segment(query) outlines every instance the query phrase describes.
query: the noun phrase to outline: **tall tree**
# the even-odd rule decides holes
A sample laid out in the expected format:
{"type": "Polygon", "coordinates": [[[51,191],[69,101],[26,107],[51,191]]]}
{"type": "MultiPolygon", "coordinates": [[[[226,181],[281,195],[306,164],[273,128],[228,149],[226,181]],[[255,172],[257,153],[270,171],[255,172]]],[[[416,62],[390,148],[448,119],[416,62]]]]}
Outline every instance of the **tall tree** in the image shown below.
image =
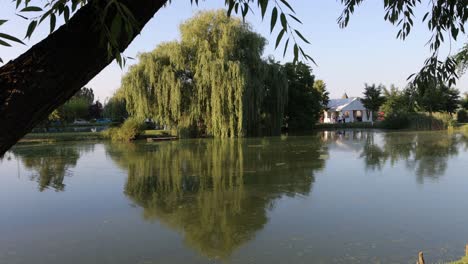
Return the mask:
{"type": "Polygon", "coordinates": [[[380,110],[383,111],[386,117],[393,117],[408,113],[414,111],[414,103],[412,103],[412,99],[409,95],[411,94],[405,90],[400,90],[392,84],[389,89],[385,88],[383,90],[383,95],[385,99],[384,103],[381,105],[380,110]]]}
{"type": "MultiPolygon", "coordinates": [[[[363,104],[368,110],[373,112],[373,113],[377,112],[386,99],[382,95],[382,91],[386,88],[382,85],[377,86],[374,84],[371,85],[365,84],[364,96],[361,100],[363,104]]],[[[377,115],[373,115],[374,118],[377,115]]]]}
{"type": "Polygon", "coordinates": [[[323,102],[322,93],[318,90],[314,88],[314,75],[312,75],[311,68],[307,65],[301,62],[297,64],[291,63],[285,64],[285,67],[288,80],[288,103],[285,115],[288,126],[289,129],[295,130],[310,129],[316,124],[323,108],[322,102],[323,102]]]}
{"type": "Polygon", "coordinates": [[[326,89],[326,83],[322,80],[316,80],[313,86],[316,91],[321,95],[321,103],[323,107],[323,110],[326,110],[329,100],[329,93],[326,89]]]}
{"type": "MultiPolygon", "coordinates": [[[[170,2],[169,0],[144,0],[140,1],[122,0],[54,0],[38,2],[40,6],[32,6],[30,1],[14,0],[18,9],[18,13],[30,21],[25,36],[30,37],[38,26],[47,18],[50,22],[51,34],[16,59],[0,68],[0,122],[3,126],[0,130],[0,155],[4,152],[39,122],[45,118],[56,108],[62,104],[114,59],[122,66],[126,59],[120,54],[141,31],[143,27],[161,7],[170,2]],[[65,24],[56,31],[55,27],[58,16],[64,19],[65,24]]],[[[456,67],[456,61],[450,58],[445,62],[440,62],[437,56],[445,31],[449,31],[451,39],[456,39],[460,33],[465,34],[464,25],[468,19],[468,11],[466,0],[432,1],[429,10],[423,18],[433,35],[430,46],[433,53],[420,73],[421,76],[437,76],[454,81],[453,77],[456,67]]],[[[288,0],[277,1],[259,0],[224,0],[229,14],[233,11],[245,17],[252,9],[254,2],[260,6],[262,18],[267,10],[271,10],[271,18],[272,30],[277,21],[281,21],[276,43],[284,43],[285,50],[289,47],[293,52],[296,61],[300,55],[307,59],[313,59],[303,51],[296,39],[309,43],[290,23],[298,20],[288,0]]],[[[384,1],[385,19],[392,23],[402,27],[397,36],[404,39],[409,33],[413,25],[414,14],[413,10],[421,5],[421,1],[408,0],[384,1]]],[[[340,0],[346,6],[338,22],[343,27],[347,26],[352,12],[365,0],[340,0]]],[[[9,45],[13,42],[23,42],[10,34],[3,33],[0,38],[0,45],[9,45]]],[[[7,21],[0,19],[0,26],[7,21]]]]}
{"type": "Polygon", "coordinates": [[[103,110],[103,116],[110,119],[118,121],[122,121],[129,116],[126,108],[126,102],[124,98],[117,93],[115,93],[105,104],[103,110]]]}
{"type": "Polygon", "coordinates": [[[457,89],[448,87],[447,85],[440,83],[435,79],[432,79],[432,81],[424,82],[419,82],[415,87],[417,95],[416,101],[419,108],[424,111],[428,112],[431,114],[438,111],[447,112],[452,114],[455,113],[459,106],[460,101],[459,98],[459,92],[457,89]]]}
{"type": "Polygon", "coordinates": [[[178,128],[181,133],[194,135],[206,133],[218,137],[234,137],[248,135],[258,135],[263,129],[260,124],[275,126],[265,128],[277,135],[280,130],[281,120],[287,96],[287,83],[280,67],[274,63],[269,63],[261,59],[266,40],[252,31],[249,26],[238,19],[229,18],[224,11],[200,13],[180,26],[182,41],[166,43],[157,47],[153,52],[142,54],[138,64],[130,68],[129,73],[123,78],[121,90],[126,100],[129,113],[140,118],[151,118],[160,123],[178,128]],[[269,121],[265,122],[266,117],[269,121]]]}

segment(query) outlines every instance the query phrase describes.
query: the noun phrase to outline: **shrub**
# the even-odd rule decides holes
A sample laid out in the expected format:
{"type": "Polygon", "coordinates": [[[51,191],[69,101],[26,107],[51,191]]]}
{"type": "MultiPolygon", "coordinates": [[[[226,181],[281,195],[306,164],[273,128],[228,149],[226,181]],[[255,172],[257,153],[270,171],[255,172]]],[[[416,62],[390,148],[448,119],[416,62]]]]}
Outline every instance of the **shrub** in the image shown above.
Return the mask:
{"type": "Polygon", "coordinates": [[[129,118],[123,123],[121,127],[115,128],[117,127],[110,128],[107,130],[103,132],[103,133],[106,138],[110,138],[113,141],[129,141],[134,140],[140,135],[144,132],[145,127],[145,123],[138,119],[133,118],[129,118]]]}
{"type": "Polygon", "coordinates": [[[457,121],[460,123],[467,123],[468,121],[468,114],[466,110],[462,109],[457,112],[457,121]]]}
{"type": "Polygon", "coordinates": [[[398,114],[393,114],[385,117],[385,118],[382,122],[382,127],[386,128],[387,129],[403,129],[408,128],[409,124],[409,115],[407,114],[400,113],[398,114]]]}

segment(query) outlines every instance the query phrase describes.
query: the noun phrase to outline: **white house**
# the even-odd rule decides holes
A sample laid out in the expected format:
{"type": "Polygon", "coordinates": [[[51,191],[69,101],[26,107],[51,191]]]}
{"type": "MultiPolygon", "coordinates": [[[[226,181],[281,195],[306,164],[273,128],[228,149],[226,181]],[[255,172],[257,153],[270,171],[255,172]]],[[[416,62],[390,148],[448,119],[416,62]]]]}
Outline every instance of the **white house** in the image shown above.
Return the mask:
{"type": "Polygon", "coordinates": [[[336,123],[367,122],[372,122],[372,111],[367,110],[361,102],[360,98],[355,97],[353,98],[330,99],[323,117],[323,123],[336,123]]]}

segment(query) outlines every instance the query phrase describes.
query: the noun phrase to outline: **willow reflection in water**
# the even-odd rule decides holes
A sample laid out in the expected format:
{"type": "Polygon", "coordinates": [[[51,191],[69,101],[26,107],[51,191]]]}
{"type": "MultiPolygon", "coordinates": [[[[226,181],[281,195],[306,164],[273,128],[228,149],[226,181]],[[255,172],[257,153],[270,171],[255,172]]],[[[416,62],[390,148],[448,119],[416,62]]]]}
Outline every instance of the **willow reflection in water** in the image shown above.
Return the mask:
{"type": "Polygon", "coordinates": [[[257,140],[198,140],[179,142],[169,142],[156,145],[135,146],[129,145],[107,145],[107,152],[120,166],[128,171],[128,178],[125,188],[125,194],[137,204],[144,208],[144,218],[148,220],[157,220],[184,234],[186,243],[208,257],[227,258],[237,248],[252,238],[257,231],[263,228],[267,221],[267,210],[274,206],[274,201],[284,195],[308,194],[311,190],[314,179],[314,171],[321,169],[324,165],[322,144],[318,138],[303,145],[304,141],[298,143],[294,140],[283,141],[279,139],[257,140]]]}
{"type": "Polygon", "coordinates": [[[52,145],[19,145],[13,148],[10,153],[13,154],[15,158],[21,160],[25,168],[29,170],[28,172],[30,179],[38,182],[38,187],[41,192],[49,188],[51,188],[57,191],[63,191],[65,187],[64,180],[65,176],[71,176],[70,169],[76,166],[77,161],[82,153],[92,152],[94,148],[94,144],[83,144],[52,145]]]}

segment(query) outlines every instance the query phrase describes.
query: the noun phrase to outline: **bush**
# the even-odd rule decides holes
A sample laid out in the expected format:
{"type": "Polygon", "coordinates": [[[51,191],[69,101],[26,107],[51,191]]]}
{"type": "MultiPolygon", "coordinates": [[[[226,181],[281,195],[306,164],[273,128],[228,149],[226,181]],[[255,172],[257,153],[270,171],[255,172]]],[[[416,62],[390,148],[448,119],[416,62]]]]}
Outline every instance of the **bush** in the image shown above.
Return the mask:
{"type": "Polygon", "coordinates": [[[107,138],[109,138],[113,141],[129,141],[134,140],[143,133],[145,128],[145,124],[143,121],[133,118],[129,118],[123,123],[121,127],[116,128],[116,127],[111,128],[103,132],[104,136],[107,138]]]}
{"type": "Polygon", "coordinates": [[[432,115],[428,113],[399,113],[387,116],[386,116],[384,121],[382,122],[382,126],[387,129],[402,129],[425,130],[443,130],[448,128],[454,126],[456,122],[450,114],[446,113],[433,113],[432,115]]]}
{"type": "Polygon", "coordinates": [[[382,122],[382,127],[386,128],[387,129],[404,129],[409,127],[409,116],[408,114],[398,113],[400,114],[395,114],[387,116],[385,118],[382,122]]]}
{"type": "Polygon", "coordinates": [[[467,123],[468,121],[468,114],[466,110],[462,109],[457,112],[457,121],[460,123],[467,123]]]}

